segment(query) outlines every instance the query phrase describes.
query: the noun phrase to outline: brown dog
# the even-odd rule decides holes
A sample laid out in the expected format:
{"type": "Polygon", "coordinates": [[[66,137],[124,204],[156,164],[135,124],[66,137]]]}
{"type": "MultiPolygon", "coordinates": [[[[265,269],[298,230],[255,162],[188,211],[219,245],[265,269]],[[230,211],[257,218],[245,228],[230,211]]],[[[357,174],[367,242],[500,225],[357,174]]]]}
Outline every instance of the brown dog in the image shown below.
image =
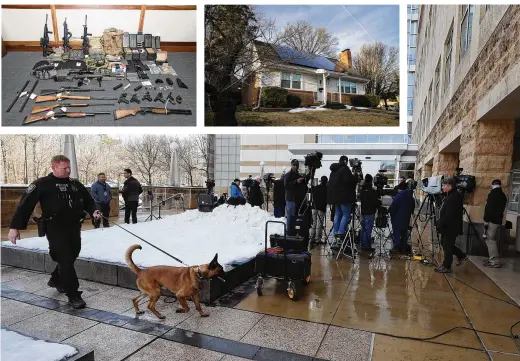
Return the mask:
{"type": "Polygon", "coordinates": [[[139,310],[138,303],[140,299],[147,295],[149,296],[148,309],[152,312],[160,319],[166,318],[158,312],[155,307],[160,295],[160,286],[164,286],[176,295],[181,307],[175,311],[179,313],[185,313],[189,312],[189,307],[186,298],[191,296],[195,305],[196,309],[202,317],[206,317],[210,315],[202,311],[200,304],[198,293],[201,279],[207,279],[218,276],[224,273],[223,268],[217,261],[218,253],[209,264],[190,267],[155,266],[145,269],[141,269],[136,266],[132,259],[132,254],[134,250],[143,248],[139,245],[132,245],[126,252],[125,256],[126,262],[131,270],[137,275],[137,285],[142,293],[133,299],[133,304],[137,315],[145,313],[139,310]]]}

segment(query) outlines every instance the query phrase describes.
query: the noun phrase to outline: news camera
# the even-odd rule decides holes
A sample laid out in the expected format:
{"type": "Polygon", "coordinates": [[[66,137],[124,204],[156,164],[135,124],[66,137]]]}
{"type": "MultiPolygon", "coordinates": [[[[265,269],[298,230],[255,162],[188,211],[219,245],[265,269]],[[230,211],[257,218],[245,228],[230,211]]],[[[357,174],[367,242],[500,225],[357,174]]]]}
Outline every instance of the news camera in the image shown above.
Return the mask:
{"type": "Polygon", "coordinates": [[[349,164],[351,168],[353,174],[357,179],[357,180],[359,183],[362,179],[363,181],[362,162],[357,158],[353,158],[349,159],[349,164]]]}
{"type": "Polygon", "coordinates": [[[379,189],[381,189],[388,185],[388,177],[385,175],[386,171],[387,170],[382,169],[378,171],[374,178],[374,186],[379,189]]]}
{"type": "Polygon", "coordinates": [[[209,179],[205,181],[206,187],[208,191],[207,195],[213,193],[213,190],[215,186],[216,185],[214,180],[213,179],[209,179]]]}
{"type": "Polygon", "coordinates": [[[274,183],[275,180],[274,173],[266,173],[265,175],[264,173],[263,179],[267,189],[270,189],[274,183]]]}
{"type": "Polygon", "coordinates": [[[305,157],[305,161],[304,164],[306,167],[316,169],[321,168],[322,165],[321,160],[323,156],[324,155],[320,152],[315,151],[317,152],[307,154],[305,157]]]}
{"type": "Polygon", "coordinates": [[[454,178],[455,178],[456,182],[456,188],[462,195],[468,194],[474,191],[476,187],[476,180],[475,176],[469,175],[464,175],[462,174],[463,170],[463,168],[456,168],[456,174],[454,178]]]}
{"type": "Polygon", "coordinates": [[[251,176],[250,177],[242,181],[241,181],[243,186],[247,188],[248,189],[252,186],[254,181],[251,176]]]}
{"type": "Polygon", "coordinates": [[[430,195],[435,195],[442,194],[442,182],[444,178],[444,176],[431,176],[433,177],[423,178],[419,184],[419,188],[424,192],[430,195]]]}

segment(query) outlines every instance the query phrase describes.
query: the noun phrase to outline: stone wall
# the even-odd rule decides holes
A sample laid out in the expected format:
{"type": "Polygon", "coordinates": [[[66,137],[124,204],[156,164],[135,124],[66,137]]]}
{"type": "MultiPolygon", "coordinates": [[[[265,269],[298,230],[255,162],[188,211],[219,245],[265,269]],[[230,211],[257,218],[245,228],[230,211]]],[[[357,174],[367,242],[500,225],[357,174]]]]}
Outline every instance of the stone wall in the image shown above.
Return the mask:
{"type": "MultiPolygon", "coordinates": [[[[21,198],[27,187],[23,186],[18,186],[14,187],[10,186],[0,186],[1,196],[1,201],[0,205],[1,211],[1,227],[9,227],[13,215],[18,205],[21,198]]],[[[111,188],[112,196],[110,215],[111,217],[115,217],[119,216],[119,190],[114,187],[111,188]]],[[[38,202],[28,224],[32,224],[36,223],[32,219],[33,216],[41,216],[41,210],[40,205],[38,202]]],[[[90,191],[90,187],[86,188],[90,191]]]]}

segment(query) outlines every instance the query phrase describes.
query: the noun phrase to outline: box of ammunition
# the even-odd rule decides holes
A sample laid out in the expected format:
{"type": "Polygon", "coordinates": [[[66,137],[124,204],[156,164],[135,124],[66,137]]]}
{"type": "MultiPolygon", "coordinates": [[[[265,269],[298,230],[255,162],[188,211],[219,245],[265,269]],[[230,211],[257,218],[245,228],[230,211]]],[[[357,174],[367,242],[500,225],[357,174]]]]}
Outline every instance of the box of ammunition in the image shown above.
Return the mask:
{"type": "Polygon", "coordinates": [[[123,48],[129,48],[130,43],[129,34],[128,32],[124,32],[123,35],[123,48]]]}
{"type": "Polygon", "coordinates": [[[160,50],[160,36],[155,36],[153,41],[153,45],[152,48],[154,48],[156,50],[160,50]]]}
{"type": "Polygon", "coordinates": [[[144,34],[140,33],[139,32],[136,36],[136,48],[144,48],[145,37],[144,34]]]}
{"type": "Polygon", "coordinates": [[[150,48],[146,48],[147,56],[147,60],[151,60],[152,61],[156,60],[156,53],[154,49],[150,48]]]}
{"type": "Polygon", "coordinates": [[[132,60],[140,60],[140,55],[139,50],[135,49],[132,49],[132,60]]]}
{"type": "Polygon", "coordinates": [[[147,51],[144,49],[140,48],[139,50],[138,48],[139,54],[139,60],[144,61],[148,60],[147,59],[147,51]]]}
{"type": "Polygon", "coordinates": [[[144,47],[147,48],[152,48],[152,46],[153,38],[151,34],[144,34],[144,47]]]}
{"type": "Polygon", "coordinates": [[[129,37],[129,47],[132,49],[136,49],[137,47],[137,34],[130,34],[129,37]]]}
{"type": "Polygon", "coordinates": [[[132,60],[133,58],[133,54],[131,49],[129,48],[125,48],[123,49],[124,51],[124,56],[125,60],[132,60]]]}

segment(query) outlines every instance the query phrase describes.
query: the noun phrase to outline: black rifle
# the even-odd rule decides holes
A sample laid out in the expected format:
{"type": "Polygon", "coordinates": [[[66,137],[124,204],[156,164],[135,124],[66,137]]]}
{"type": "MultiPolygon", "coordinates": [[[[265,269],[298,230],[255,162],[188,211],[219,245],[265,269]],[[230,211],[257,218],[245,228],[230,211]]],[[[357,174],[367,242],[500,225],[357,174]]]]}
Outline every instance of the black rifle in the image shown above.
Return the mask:
{"type": "Polygon", "coordinates": [[[20,95],[25,89],[29,83],[29,81],[28,79],[22,88],[17,94],[15,98],[11,104],[8,108],[6,112],[9,112],[15,104],[20,96],[20,95]]]}
{"type": "Polygon", "coordinates": [[[62,87],[59,89],[51,89],[41,90],[40,95],[46,95],[62,93],[75,92],[81,92],[102,91],[106,91],[103,89],[89,89],[73,87],[62,87]]]}
{"type": "Polygon", "coordinates": [[[87,16],[86,14],[85,19],[84,32],[82,37],[80,38],[83,39],[82,48],[84,56],[89,54],[89,51],[90,45],[88,36],[92,36],[92,34],[88,33],[87,28],[87,16]]]}
{"type": "Polygon", "coordinates": [[[50,48],[49,43],[50,39],[48,34],[52,34],[52,32],[48,31],[48,27],[47,23],[48,19],[48,13],[46,16],[46,22],[44,28],[44,32],[43,36],[40,40],[40,46],[42,46],[43,57],[47,57],[48,55],[52,53],[53,52],[48,49],[50,48]]]}
{"type": "Polygon", "coordinates": [[[34,91],[39,81],[37,79],[33,86],[21,107],[19,111],[20,112],[22,112],[30,97],[34,91]]]}
{"type": "Polygon", "coordinates": [[[63,42],[63,48],[64,52],[68,52],[70,48],[71,50],[72,48],[73,47],[69,45],[69,41],[72,36],[72,34],[73,33],[69,32],[67,23],[65,17],[65,20],[63,24],[64,26],[64,37],[62,38],[63,42]]]}

